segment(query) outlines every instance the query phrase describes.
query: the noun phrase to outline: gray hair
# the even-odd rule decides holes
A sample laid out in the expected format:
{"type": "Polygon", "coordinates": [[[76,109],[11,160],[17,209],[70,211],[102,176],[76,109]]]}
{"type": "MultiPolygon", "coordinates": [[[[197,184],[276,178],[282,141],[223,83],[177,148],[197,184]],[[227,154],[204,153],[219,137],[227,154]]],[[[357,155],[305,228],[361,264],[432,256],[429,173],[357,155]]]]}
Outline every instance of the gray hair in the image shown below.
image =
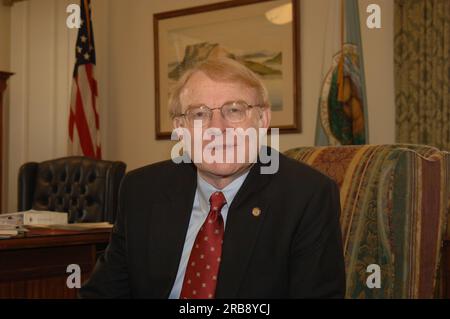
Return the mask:
{"type": "Polygon", "coordinates": [[[180,99],[180,95],[183,88],[194,73],[198,72],[202,72],[214,81],[227,82],[234,82],[241,83],[247,87],[255,89],[259,99],[259,104],[263,107],[270,107],[270,103],[267,90],[260,77],[244,65],[237,61],[230,58],[216,58],[204,60],[193,67],[187,70],[179,79],[175,85],[169,99],[169,109],[170,115],[173,119],[180,114],[182,110],[180,99]]]}

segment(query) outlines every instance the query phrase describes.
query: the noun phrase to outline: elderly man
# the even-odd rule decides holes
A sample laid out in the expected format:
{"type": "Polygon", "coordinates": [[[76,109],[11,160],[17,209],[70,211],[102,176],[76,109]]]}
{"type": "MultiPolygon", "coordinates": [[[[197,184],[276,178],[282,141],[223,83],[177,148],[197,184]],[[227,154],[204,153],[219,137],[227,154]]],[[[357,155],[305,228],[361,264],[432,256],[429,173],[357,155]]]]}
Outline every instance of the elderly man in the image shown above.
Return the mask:
{"type": "MultiPolygon", "coordinates": [[[[121,186],[118,218],[114,227],[110,243],[104,255],[99,259],[93,274],[80,291],[80,297],[191,298],[316,298],[343,297],[345,292],[345,277],[339,218],[340,205],[338,188],[332,180],[306,165],[287,158],[273,149],[265,148],[279,163],[276,170],[270,174],[263,174],[261,168],[267,164],[251,155],[252,139],[245,135],[239,144],[237,134],[230,139],[220,139],[220,134],[233,129],[253,130],[269,127],[271,115],[267,92],[258,76],[238,62],[224,58],[205,61],[185,73],[177,83],[169,104],[175,127],[183,130],[187,134],[180,134],[186,146],[195,144],[196,130],[204,131],[212,128],[216,134],[208,140],[201,140],[201,153],[213,156],[219,154],[231,160],[199,160],[189,163],[171,160],[153,164],[128,173],[121,186]],[[244,152],[243,160],[237,160],[239,152],[244,152]]],[[[195,156],[195,147],[185,151],[192,160],[195,156]]]]}

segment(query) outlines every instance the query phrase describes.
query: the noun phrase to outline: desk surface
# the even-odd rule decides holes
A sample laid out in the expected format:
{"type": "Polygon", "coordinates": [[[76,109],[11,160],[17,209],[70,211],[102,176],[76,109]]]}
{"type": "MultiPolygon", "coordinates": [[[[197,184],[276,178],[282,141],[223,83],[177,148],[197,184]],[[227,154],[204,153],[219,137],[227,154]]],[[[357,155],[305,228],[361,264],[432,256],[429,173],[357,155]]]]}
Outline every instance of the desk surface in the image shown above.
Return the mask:
{"type": "Polygon", "coordinates": [[[0,250],[26,249],[33,248],[44,247],[67,246],[102,243],[108,242],[111,230],[110,228],[102,228],[98,229],[75,231],[47,229],[33,229],[22,235],[6,239],[0,239],[0,250]]]}

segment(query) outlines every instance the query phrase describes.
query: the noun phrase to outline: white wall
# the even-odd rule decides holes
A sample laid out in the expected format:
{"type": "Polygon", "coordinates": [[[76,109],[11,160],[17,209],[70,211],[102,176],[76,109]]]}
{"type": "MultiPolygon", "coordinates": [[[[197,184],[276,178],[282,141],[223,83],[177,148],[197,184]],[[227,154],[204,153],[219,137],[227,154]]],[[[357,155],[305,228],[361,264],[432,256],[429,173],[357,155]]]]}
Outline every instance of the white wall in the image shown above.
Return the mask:
{"type": "MultiPolygon", "coordinates": [[[[0,1],[0,71],[11,71],[10,66],[10,18],[11,12],[10,7],[4,5],[0,1]]],[[[8,123],[7,119],[9,112],[9,87],[8,85],[6,91],[3,97],[3,131],[0,135],[3,137],[3,141],[7,141],[7,127],[8,123]]],[[[5,210],[6,206],[5,195],[5,190],[7,187],[7,178],[4,177],[2,181],[2,207],[0,207],[0,213],[5,210]]],[[[2,163],[1,168],[5,174],[8,170],[7,160],[3,160],[2,163]]],[[[7,153],[8,149],[4,142],[2,144],[3,158],[7,158],[7,153]]]]}
{"type": "Polygon", "coordinates": [[[10,11],[10,7],[6,6],[0,2],[0,71],[10,71],[10,11]]]}
{"type": "Polygon", "coordinates": [[[363,40],[363,48],[365,57],[365,71],[368,103],[369,125],[369,142],[372,144],[389,144],[395,142],[395,98],[394,75],[394,1],[390,0],[359,0],[361,23],[361,33],[363,40]],[[381,29],[369,29],[365,26],[366,20],[362,17],[367,17],[366,8],[371,2],[380,5],[382,14],[381,17],[382,22],[381,29]]]}
{"type": "MultiPolygon", "coordinates": [[[[97,57],[97,76],[99,91],[103,154],[105,159],[125,161],[130,169],[168,158],[173,143],[169,141],[159,141],[155,139],[154,114],[153,13],[223,1],[219,0],[178,0],[174,1],[158,0],[92,0],[94,32],[97,57]]],[[[11,70],[16,73],[11,82],[11,113],[9,117],[9,150],[7,182],[8,211],[16,210],[17,197],[17,173],[21,164],[28,161],[38,161],[66,155],[67,121],[76,32],[65,27],[65,7],[71,0],[29,0],[14,4],[11,10],[11,70]]],[[[360,0],[360,5],[369,113],[369,127],[370,143],[394,143],[393,30],[393,0],[360,0]],[[366,7],[368,3],[378,3],[382,9],[382,30],[369,30],[365,27],[366,7]]],[[[302,105],[302,133],[281,135],[279,148],[283,151],[292,147],[314,144],[315,128],[320,79],[323,25],[328,0],[302,0],[300,8],[301,29],[302,105]]]]}

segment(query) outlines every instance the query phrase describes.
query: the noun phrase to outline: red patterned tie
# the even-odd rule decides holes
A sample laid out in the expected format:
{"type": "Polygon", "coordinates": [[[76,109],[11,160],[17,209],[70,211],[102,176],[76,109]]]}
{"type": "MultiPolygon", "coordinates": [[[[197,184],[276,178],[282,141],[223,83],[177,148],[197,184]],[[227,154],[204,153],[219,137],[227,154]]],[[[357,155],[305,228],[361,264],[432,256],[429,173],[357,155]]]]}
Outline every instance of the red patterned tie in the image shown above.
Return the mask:
{"type": "Polygon", "coordinates": [[[180,297],[180,299],[210,299],[215,297],[215,293],[217,278],[221,257],[224,228],[222,216],[220,212],[226,201],[222,192],[214,192],[210,198],[210,210],[207,218],[198,233],[195,240],[187,266],[180,297]]]}

